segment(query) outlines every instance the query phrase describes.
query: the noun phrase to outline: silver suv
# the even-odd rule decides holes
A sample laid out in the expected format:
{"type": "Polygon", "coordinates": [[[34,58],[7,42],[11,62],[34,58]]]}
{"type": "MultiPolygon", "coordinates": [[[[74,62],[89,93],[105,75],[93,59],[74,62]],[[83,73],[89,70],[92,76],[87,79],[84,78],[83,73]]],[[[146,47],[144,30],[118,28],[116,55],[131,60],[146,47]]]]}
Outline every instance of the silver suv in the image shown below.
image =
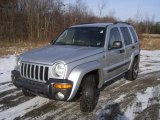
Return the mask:
{"type": "Polygon", "coordinates": [[[132,81],[136,79],[138,74],[139,63],[140,53],[140,47],[138,38],[136,33],[133,27],[127,23],[117,22],[115,23],[104,23],[84,24],[72,26],[67,29],[55,40],[49,45],[45,47],[32,50],[22,54],[17,57],[17,64],[15,68],[12,72],[12,80],[14,85],[22,89],[24,95],[29,96],[42,95],[55,100],[71,101],[78,96],[80,96],[80,107],[81,111],[86,112],[91,112],[95,108],[97,99],[97,94],[100,89],[105,85],[105,83],[118,77],[124,75],[125,78],[132,81]]]}

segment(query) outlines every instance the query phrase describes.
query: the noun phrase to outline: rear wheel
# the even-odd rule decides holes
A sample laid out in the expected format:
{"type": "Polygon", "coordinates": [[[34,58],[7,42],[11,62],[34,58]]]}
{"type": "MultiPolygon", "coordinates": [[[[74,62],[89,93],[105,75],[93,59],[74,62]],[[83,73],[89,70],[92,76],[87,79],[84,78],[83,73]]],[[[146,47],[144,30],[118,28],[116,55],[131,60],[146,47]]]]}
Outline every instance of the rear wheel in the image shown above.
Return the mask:
{"type": "Polygon", "coordinates": [[[138,59],[134,59],[134,61],[130,69],[130,71],[129,69],[127,73],[126,71],[125,77],[127,80],[131,80],[132,81],[136,79],[138,75],[139,69],[139,64],[138,59]]]}
{"type": "Polygon", "coordinates": [[[85,76],[83,80],[82,87],[82,94],[80,104],[80,108],[82,112],[92,112],[94,110],[96,103],[96,93],[97,89],[96,87],[95,76],[92,74],[88,74],[90,75],[85,76]]]}
{"type": "Polygon", "coordinates": [[[25,96],[32,97],[37,96],[28,91],[24,89],[22,89],[22,91],[25,96]]]}

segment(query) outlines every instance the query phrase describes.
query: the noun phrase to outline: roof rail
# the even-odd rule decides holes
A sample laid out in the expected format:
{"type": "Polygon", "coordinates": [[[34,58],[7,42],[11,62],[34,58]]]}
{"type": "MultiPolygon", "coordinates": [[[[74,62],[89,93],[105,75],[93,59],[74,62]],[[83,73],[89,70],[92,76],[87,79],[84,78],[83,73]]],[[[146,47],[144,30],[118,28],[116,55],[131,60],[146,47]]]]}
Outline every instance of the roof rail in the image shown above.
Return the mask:
{"type": "Polygon", "coordinates": [[[94,24],[91,22],[86,23],[88,22],[84,23],[86,22],[77,24],[78,25],[89,24],[94,24]]]}
{"type": "Polygon", "coordinates": [[[115,24],[122,23],[130,25],[130,23],[126,22],[117,21],[113,23],[115,24]]]}

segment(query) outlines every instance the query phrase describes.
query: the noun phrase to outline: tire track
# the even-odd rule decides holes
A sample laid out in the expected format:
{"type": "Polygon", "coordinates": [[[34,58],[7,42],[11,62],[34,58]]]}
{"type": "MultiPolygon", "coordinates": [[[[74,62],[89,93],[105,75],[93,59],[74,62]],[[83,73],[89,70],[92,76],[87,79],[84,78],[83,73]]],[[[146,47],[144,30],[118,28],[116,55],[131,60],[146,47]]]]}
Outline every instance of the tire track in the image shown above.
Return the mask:
{"type": "Polygon", "coordinates": [[[3,98],[5,99],[0,100],[0,104],[4,105],[0,108],[0,111],[4,111],[12,107],[14,107],[27,101],[31,99],[31,97],[26,97],[21,93],[23,92],[20,92],[16,94],[16,97],[15,95],[11,95],[7,97],[3,98]]]}
{"type": "Polygon", "coordinates": [[[27,118],[31,119],[36,118],[38,116],[42,116],[46,114],[47,112],[52,111],[56,111],[56,109],[57,109],[63,105],[64,103],[65,102],[51,100],[51,101],[44,105],[38,108],[34,109],[31,111],[27,113],[23,116],[21,118],[22,120],[26,118],[29,119],[27,118]]]}
{"type": "Polygon", "coordinates": [[[36,118],[36,119],[34,117],[34,120],[40,120],[39,119],[43,120],[47,119],[48,120],[56,119],[57,114],[59,116],[60,113],[62,113],[66,112],[67,109],[70,109],[78,103],[68,102],[63,102],[63,104],[62,105],[58,107],[58,109],[50,111],[49,111],[45,114],[36,118]],[[62,106],[64,107],[61,107],[62,106]]]}

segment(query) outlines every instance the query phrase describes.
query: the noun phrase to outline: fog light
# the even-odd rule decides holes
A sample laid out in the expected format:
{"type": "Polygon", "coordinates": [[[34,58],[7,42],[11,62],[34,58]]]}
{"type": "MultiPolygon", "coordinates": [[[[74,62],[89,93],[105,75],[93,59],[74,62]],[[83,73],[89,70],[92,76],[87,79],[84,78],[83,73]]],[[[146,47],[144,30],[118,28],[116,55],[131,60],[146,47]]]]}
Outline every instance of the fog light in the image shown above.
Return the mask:
{"type": "Polygon", "coordinates": [[[64,95],[60,92],[58,92],[56,97],[61,100],[64,99],[64,95]]]}
{"type": "Polygon", "coordinates": [[[57,84],[53,84],[54,89],[55,88],[62,89],[67,89],[72,88],[72,85],[70,84],[65,83],[61,84],[59,83],[55,83],[57,84]]]}

